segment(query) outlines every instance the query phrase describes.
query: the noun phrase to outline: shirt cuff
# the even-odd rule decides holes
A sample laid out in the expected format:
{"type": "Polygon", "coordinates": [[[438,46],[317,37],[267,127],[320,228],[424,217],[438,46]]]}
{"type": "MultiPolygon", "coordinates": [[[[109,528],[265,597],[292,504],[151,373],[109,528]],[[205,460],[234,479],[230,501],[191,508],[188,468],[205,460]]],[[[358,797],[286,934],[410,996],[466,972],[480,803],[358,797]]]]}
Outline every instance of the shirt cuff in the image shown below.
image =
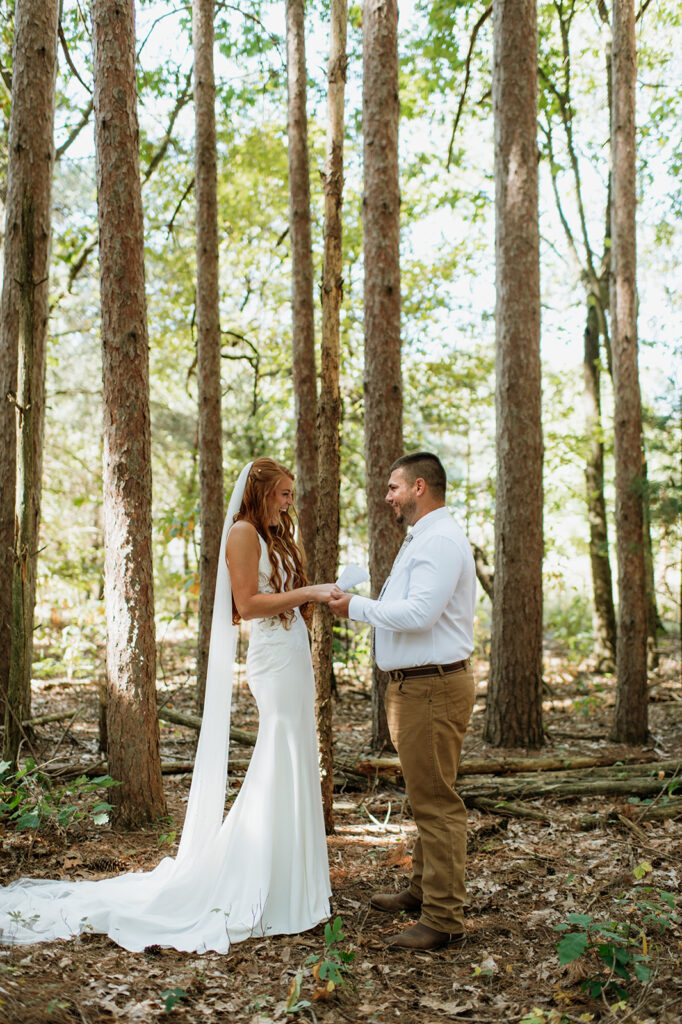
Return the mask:
{"type": "Polygon", "coordinates": [[[352,620],[365,621],[369,621],[366,616],[366,606],[369,602],[368,600],[360,595],[353,595],[349,603],[348,614],[348,618],[352,620]]]}

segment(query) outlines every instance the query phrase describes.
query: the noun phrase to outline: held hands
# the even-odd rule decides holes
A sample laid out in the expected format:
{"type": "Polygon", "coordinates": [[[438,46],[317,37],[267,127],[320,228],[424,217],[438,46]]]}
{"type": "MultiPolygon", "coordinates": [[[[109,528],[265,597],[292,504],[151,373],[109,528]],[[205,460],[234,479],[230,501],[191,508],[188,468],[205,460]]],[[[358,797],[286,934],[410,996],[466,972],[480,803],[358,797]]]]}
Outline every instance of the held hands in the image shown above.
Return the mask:
{"type": "Polygon", "coordinates": [[[343,594],[336,584],[320,584],[309,586],[310,595],[309,600],[318,603],[329,603],[333,598],[343,594]]]}
{"type": "Polygon", "coordinates": [[[340,616],[347,617],[351,594],[342,590],[335,584],[322,584],[314,585],[309,588],[310,594],[309,600],[314,602],[323,603],[328,603],[333,613],[340,616]]]}
{"type": "Polygon", "coordinates": [[[348,617],[348,611],[350,602],[352,595],[342,590],[334,584],[334,592],[329,601],[329,607],[334,614],[343,617],[348,617]]]}

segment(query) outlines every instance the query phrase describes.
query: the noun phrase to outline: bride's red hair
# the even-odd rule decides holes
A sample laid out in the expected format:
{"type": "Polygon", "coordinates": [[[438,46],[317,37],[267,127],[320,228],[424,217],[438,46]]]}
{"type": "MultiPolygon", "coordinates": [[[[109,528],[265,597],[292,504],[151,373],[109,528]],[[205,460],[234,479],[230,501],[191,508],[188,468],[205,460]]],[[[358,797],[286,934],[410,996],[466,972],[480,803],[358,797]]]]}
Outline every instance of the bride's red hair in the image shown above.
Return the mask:
{"type": "MultiPolygon", "coordinates": [[[[267,456],[255,459],[250,470],[239,512],[234,516],[234,522],[244,520],[251,523],[266,543],[272,569],[269,581],[275,591],[290,590],[305,586],[308,582],[304,566],[303,555],[295,540],[295,523],[290,509],[281,513],[277,525],[270,525],[272,497],[278,485],[283,478],[293,481],[295,476],[288,468],[267,456]]],[[[293,620],[294,611],[285,611],[279,615],[286,627],[293,620]]],[[[240,618],[233,600],[233,624],[238,624],[240,618]]],[[[307,622],[309,617],[307,605],[303,605],[300,610],[307,622]]]]}

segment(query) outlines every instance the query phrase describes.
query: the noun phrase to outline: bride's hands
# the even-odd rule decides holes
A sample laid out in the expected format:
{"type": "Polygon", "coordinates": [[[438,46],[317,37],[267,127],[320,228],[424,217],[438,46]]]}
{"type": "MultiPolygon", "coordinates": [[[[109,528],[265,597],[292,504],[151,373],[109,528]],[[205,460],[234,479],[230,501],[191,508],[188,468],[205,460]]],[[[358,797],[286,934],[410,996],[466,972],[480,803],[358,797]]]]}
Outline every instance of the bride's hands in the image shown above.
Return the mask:
{"type": "Polygon", "coordinates": [[[339,596],[343,593],[336,584],[318,584],[309,587],[310,595],[309,600],[313,602],[322,603],[328,603],[339,596]]]}

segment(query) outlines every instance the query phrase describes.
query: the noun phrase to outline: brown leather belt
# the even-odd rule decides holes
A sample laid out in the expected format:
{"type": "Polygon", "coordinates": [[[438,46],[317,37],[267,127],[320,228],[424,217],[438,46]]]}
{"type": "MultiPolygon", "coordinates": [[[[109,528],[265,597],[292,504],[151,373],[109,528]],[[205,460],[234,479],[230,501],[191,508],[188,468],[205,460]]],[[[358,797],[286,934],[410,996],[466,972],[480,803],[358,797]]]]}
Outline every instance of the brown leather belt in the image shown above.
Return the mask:
{"type": "Polygon", "coordinates": [[[389,670],[388,674],[391,680],[395,682],[399,682],[405,679],[439,675],[445,675],[462,670],[467,667],[470,659],[464,659],[452,663],[436,665],[436,664],[415,667],[395,670],[389,670]]]}

